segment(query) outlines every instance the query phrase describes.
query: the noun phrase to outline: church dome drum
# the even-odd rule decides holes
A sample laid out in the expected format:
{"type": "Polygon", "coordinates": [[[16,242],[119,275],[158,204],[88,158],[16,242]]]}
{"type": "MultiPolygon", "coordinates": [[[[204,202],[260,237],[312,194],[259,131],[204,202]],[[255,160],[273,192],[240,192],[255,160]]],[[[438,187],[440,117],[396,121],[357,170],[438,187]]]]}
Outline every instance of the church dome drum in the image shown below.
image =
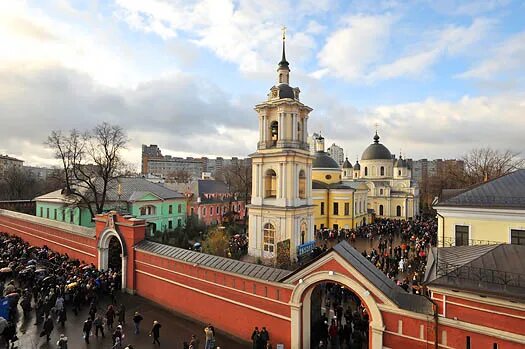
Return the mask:
{"type": "Polygon", "coordinates": [[[379,137],[376,131],[374,138],[374,142],[366,148],[361,157],[361,160],[388,160],[392,159],[391,152],[384,145],[379,143],[379,137]]]}
{"type": "Polygon", "coordinates": [[[327,153],[323,151],[318,151],[315,153],[315,157],[312,164],[312,168],[315,169],[335,169],[339,170],[340,168],[337,162],[327,153]]]}

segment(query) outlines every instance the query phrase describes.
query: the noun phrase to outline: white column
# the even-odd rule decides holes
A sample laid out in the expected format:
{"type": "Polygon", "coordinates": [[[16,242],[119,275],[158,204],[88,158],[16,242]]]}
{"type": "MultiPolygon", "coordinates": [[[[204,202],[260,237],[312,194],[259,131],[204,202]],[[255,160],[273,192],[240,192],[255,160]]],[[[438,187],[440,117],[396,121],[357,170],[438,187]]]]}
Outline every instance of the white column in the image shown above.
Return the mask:
{"type": "Polygon", "coordinates": [[[282,197],[285,198],[286,198],[287,194],[287,172],[286,163],[283,163],[283,193],[282,197]]]}
{"type": "Polygon", "coordinates": [[[297,140],[297,115],[298,114],[294,113],[292,115],[292,139],[293,141],[297,140]]]}
{"type": "Polygon", "coordinates": [[[255,183],[255,188],[256,190],[255,197],[259,197],[260,195],[260,164],[256,164],[255,183]]]}
{"type": "Polygon", "coordinates": [[[263,117],[262,115],[259,119],[259,142],[263,142],[264,141],[263,134],[263,117]]]}
{"type": "Polygon", "coordinates": [[[267,140],[267,131],[268,127],[267,122],[267,117],[268,116],[264,115],[262,117],[262,133],[263,141],[266,142],[267,140]]]}
{"type": "Polygon", "coordinates": [[[303,120],[303,142],[307,142],[308,133],[307,128],[307,122],[308,118],[306,116],[303,120]]]}

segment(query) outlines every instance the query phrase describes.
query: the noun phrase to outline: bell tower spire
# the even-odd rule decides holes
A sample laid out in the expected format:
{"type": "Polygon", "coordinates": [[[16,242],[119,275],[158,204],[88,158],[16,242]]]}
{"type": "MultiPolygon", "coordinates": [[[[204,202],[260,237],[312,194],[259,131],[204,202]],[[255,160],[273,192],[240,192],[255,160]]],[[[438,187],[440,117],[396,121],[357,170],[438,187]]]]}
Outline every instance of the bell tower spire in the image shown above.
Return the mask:
{"type": "Polygon", "coordinates": [[[278,70],[277,68],[278,76],[278,84],[289,84],[289,72],[290,72],[288,60],[287,62],[286,57],[285,49],[286,33],[286,26],[281,27],[282,37],[282,55],[281,60],[278,64],[278,70]]]}

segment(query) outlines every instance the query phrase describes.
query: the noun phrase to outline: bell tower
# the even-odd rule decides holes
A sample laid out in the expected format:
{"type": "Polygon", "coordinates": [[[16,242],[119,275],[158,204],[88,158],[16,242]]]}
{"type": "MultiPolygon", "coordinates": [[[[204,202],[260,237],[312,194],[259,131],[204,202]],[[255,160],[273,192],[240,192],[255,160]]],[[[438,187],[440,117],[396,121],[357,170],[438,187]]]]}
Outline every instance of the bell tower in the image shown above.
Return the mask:
{"type": "Polygon", "coordinates": [[[272,87],[265,101],[255,106],[259,122],[259,138],[256,152],[250,155],[252,162],[252,197],[249,209],[249,243],[248,254],[265,259],[282,259],[283,255],[288,254],[291,261],[295,259],[298,245],[314,240],[313,223],[312,184],[312,157],[309,151],[307,125],[309,113],[313,110],[299,101],[300,89],[289,86],[290,70],[285,53],[285,28],[283,28],[282,45],[282,57],[277,69],[277,84],[272,87]]]}

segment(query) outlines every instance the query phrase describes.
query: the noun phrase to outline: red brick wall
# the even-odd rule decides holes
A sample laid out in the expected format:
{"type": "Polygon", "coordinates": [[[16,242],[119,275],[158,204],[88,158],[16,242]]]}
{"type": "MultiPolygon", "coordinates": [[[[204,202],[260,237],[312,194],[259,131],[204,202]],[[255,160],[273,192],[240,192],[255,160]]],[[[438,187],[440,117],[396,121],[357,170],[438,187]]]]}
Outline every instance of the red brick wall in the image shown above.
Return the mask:
{"type": "Polygon", "coordinates": [[[67,253],[71,258],[78,259],[86,263],[92,263],[96,265],[96,252],[95,237],[89,237],[76,234],[57,228],[52,227],[48,225],[41,225],[37,223],[31,222],[21,219],[0,215],[0,232],[3,232],[18,236],[32,245],[37,246],[46,246],[55,251],[62,253],[67,253]]]}
{"type": "Polygon", "coordinates": [[[136,290],[139,295],[146,297],[187,316],[197,319],[206,323],[210,322],[218,329],[231,333],[245,340],[250,340],[251,332],[255,326],[261,327],[266,326],[270,333],[273,343],[284,343],[286,348],[290,347],[290,312],[288,304],[291,294],[290,289],[272,284],[244,278],[208,269],[153,255],[137,250],[135,263],[136,271],[136,290]]]}

